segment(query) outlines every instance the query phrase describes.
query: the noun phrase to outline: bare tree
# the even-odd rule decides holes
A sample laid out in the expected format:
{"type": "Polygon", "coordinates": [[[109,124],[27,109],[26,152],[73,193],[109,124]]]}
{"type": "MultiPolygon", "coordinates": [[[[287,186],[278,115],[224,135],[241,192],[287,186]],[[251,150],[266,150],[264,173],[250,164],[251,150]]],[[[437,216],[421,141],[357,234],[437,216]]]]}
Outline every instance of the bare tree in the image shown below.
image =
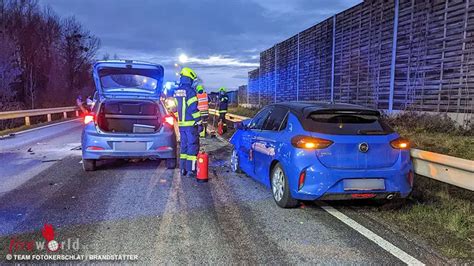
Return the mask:
{"type": "Polygon", "coordinates": [[[67,69],[67,73],[69,81],[69,89],[79,92],[82,88],[83,82],[77,78],[82,71],[89,70],[90,64],[94,59],[100,46],[100,41],[96,36],[91,35],[89,31],[83,29],[82,25],[78,23],[74,16],[63,20],[63,56],[65,60],[67,69]]]}
{"type": "Polygon", "coordinates": [[[17,79],[20,73],[17,63],[16,52],[14,42],[2,33],[0,33],[0,102],[0,110],[8,109],[8,107],[3,104],[14,101],[15,95],[12,85],[17,79]]]}

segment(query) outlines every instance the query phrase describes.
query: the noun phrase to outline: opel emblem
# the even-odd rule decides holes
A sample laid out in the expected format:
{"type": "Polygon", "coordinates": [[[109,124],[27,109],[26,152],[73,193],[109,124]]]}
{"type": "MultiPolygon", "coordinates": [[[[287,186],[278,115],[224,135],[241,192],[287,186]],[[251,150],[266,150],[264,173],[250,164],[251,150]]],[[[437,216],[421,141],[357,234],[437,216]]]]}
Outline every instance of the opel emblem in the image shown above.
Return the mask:
{"type": "Polygon", "coordinates": [[[369,149],[369,148],[368,144],[364,142],[365,143],[360,143],[359,146],[359,151],[363,153],[366,153],[369,149]]]}

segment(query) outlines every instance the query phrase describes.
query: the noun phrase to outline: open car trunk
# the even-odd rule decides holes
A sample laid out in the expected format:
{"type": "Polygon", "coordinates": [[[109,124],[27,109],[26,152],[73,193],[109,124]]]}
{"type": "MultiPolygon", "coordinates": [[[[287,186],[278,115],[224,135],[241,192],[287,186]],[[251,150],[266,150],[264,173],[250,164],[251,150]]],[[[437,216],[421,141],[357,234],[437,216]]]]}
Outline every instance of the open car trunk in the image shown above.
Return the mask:
{"type": "Polygon", "coordinates": [[[97,117],[97,124],[101,131],[115,133],[126,133],[147,134],[154,133],[160,129],[162,120],[161,117],[160,109],[157,103],[152,100],[121,100],[115,99],[113,100],[106,100],[100,107],[97,117]]]}

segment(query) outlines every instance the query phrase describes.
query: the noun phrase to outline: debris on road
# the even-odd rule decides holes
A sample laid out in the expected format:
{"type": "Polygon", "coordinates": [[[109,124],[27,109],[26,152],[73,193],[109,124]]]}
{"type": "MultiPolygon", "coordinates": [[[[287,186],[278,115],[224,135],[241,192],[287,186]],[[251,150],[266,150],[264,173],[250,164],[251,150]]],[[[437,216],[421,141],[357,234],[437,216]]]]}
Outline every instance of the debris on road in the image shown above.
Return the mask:
{"type": "Polygon", "coordinates": [[[55,159],[44,159],[40,161],[44,163],[45,162],[50,162],[61,161],[61,159],[57,158],[53,158],[55,159]]]}

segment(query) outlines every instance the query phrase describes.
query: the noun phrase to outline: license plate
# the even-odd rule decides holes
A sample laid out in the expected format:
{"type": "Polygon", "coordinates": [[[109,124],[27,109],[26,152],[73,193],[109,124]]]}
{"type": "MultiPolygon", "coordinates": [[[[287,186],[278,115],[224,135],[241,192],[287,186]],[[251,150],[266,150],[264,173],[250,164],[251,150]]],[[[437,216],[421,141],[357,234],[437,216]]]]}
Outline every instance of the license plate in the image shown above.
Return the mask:
{"type": "Polygon", "coordinates": [[[118,151],[146,151],[147,149],[147,143],[145,142],[115,142],[114,145],[114,149],[118,151]]]}
{"type": "Polygon", "coordinates": [[[385,186],[384,179],[345,179],[344,181],[343,179],[344,190],[385,190],[385,186]]]}

